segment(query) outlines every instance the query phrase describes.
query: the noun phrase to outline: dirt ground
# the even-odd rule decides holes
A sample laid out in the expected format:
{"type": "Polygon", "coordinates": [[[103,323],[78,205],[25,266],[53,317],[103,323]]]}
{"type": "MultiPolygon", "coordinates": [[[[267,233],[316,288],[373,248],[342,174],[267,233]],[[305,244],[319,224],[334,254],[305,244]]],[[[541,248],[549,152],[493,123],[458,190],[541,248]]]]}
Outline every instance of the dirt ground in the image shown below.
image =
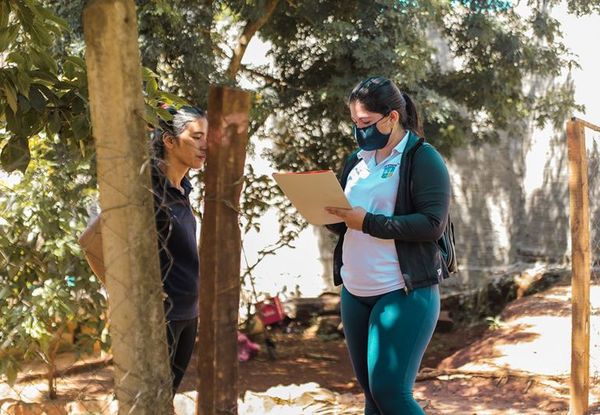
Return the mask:
{"type": "MultiPolygon", "coordinates": [[[[239,390],[242,395],[247,391],[263,392],[273,386],[289,384],[300,384],[315,382],[325,388],[340,393],[360,393],[360,388],[356,382],[343,338],[331,339],[319,336],[307,330],[304,332],[287,334],[275,331],[272,336],[275,341],[277,358],[273,360],[269,360],[264,343],[258,338],[257,343],[262,347],[257,358],[239,364],[239,390]]],[[[488,326],[481,324],[473,327],[460,327],[448,333],[435,333],[431,343],[424,357],[423,367],[434,368],[445,358],[481,337],[488,326]]],[[[197,374],[197,358],[195,355],[181,385],[181,392],[195,390],[197,374]]]]}
{"type": "MultiPolygon", "coordinates": [[[[427,351],[414,395],[429,415],[524,415],[567,414],[569,404],[570,338],[570,286],[560,285],[541,293],[519,299],[509,304],[490,328],[486,323],[471,327],[457,326],[449,333],[436,333],[427,351]]],[[[269,360],[264,348],[254,360],[240,364],[239,381],[240,398],[266,397],[280,404],[282,400],[292,404],[292,390],[304,390],[303,400],[326,395],[329,400],[338,402],[324,410],[301,409],[294,411],[260,409],[239,414],[281,415],[286,414],[361,414],[362,396],[354,377],[343,339],[324,339],[314,334],[314,329],[300,333],[275,333],[277,360],[269,360]]],[[[109,396],[112,390],[112,367],[108,366],[65,377],[58,382],[61,403],[109,396]]],[[[591,304],[590,414],[600,414],[600,285],[592,285],[591,304]]],[[[0,415],[18,412],[3,412],[11,399],[38,400],[44,384],[35,383],[17,385],[17,392],[0,383],[0,415]]],[[[178,414],[193,414],[193,397],[197,376],[197,361],[194,357],[181,388],[188,397],[188,405],[179,407],[178,414]]],[[[90,413],[76,410],[67,413],[90,413]]]]}

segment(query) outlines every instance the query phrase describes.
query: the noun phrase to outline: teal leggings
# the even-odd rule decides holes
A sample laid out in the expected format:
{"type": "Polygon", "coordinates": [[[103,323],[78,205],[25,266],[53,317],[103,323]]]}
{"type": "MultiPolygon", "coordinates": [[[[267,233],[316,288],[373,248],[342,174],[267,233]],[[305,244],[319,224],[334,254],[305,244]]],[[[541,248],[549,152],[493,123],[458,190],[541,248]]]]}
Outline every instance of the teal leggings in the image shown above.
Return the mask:
{"type": "Polygon", "coordinates": [[[343,288],[341,299],[341,311],[346,341],[356,377],[365,394],[365,415],[402,415],[425,414],[413,397],[413,387],[418,370],[426,348],[434,331],[440,310],[440,299],[438,285],[412,290],[408,295],[399,290],[373,297],[356,297],[343,288]]]}

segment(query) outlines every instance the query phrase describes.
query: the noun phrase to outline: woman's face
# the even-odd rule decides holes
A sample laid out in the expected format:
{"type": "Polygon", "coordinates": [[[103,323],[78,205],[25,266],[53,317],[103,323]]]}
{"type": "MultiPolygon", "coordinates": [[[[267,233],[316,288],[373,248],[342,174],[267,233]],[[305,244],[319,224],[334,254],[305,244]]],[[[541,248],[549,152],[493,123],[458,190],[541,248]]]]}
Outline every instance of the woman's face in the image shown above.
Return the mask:
{"type": "Polygon", "coordinates": [[[396,111],[392,111],[387,117],[380,113],[372,112],[368,111],[360,101],[357,100],[350,102],[349,106],[352,122],[359,128],[363,128],[377,122],[376,128],[382,133],[387,134],[391,132],[393,128],[396,111]]]}
{"type": "Polygon", "coordinates": [[[165,142],[165,147],[170,159],[192,169],[198,169],[202,167],[206,159],[207,149],[207,140],[208,122],[206,118],[201,118],[188,123],[185,130],[179,135],[177,139],[170,142],[165,142]]]}

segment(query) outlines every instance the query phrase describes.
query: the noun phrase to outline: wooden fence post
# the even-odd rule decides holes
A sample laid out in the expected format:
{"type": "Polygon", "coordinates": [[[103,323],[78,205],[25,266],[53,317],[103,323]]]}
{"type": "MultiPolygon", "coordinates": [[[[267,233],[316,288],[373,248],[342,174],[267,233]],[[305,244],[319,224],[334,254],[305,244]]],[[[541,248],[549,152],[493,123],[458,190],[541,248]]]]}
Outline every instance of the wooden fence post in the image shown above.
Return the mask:
{"type": "Polygon", "coordinates": [[[198,369],[199,375],[197,413],[201,415],[237,414],[238,379],[237,332],[240,285],[241,237],[239,223],[239,200],[243,183],[246,149],[248,141],[248,115],[250,107],[250,93],[227,87],[211,86],[209,90],[208,109],[209,126],[207,167],[205,174],[205,196],[200,248],[200,291],[199,358],[198,369]]]}
{"type": "Polygon", "coordinates": [[[570,415],[584,415],[588,413],[589,399],[589,364],[590,342],[590,288],[591,266],[590,239],[588,173],[588,166],[585,142],[584,124],[575,119],[567,121],[567,132],[569,167],[570,211],[572,243],[572,337],[570,403],[570,415]]]}
{"type": "Polygon", "coordinates": [[[109,315],[115,373],[115,388],[120,414],[173,414],[171,376],[166,341],[166,329],[162,298],[163,292],[160,275],[156,232],[149,166],[148,141],[143,115],[145,110],[142,94],[142,83],[135,4],[133,0],[91,0],[86,7],[83,16],[91,115],[96,148],[98,179],[102,212],[103,253],[106,271],[106,285],[109,297],[109,315]]]}

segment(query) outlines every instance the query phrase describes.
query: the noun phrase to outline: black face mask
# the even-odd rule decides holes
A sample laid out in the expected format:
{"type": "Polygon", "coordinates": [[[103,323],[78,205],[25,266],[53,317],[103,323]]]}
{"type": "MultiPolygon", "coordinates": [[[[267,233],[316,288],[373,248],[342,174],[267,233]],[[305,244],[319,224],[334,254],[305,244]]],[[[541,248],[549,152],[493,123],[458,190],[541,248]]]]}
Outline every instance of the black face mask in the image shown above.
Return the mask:
{"type": "Polygon", "coordinates": [[[391,135],[391,132],[387,134],[381,133],[377,128],[377,123],[387,117],[386,115],[368,126],[359,129],[354,123],[353,130],[354,136],[359,146],[363,150],[370,151],[384,148],[387,144],[391,135]]]}

